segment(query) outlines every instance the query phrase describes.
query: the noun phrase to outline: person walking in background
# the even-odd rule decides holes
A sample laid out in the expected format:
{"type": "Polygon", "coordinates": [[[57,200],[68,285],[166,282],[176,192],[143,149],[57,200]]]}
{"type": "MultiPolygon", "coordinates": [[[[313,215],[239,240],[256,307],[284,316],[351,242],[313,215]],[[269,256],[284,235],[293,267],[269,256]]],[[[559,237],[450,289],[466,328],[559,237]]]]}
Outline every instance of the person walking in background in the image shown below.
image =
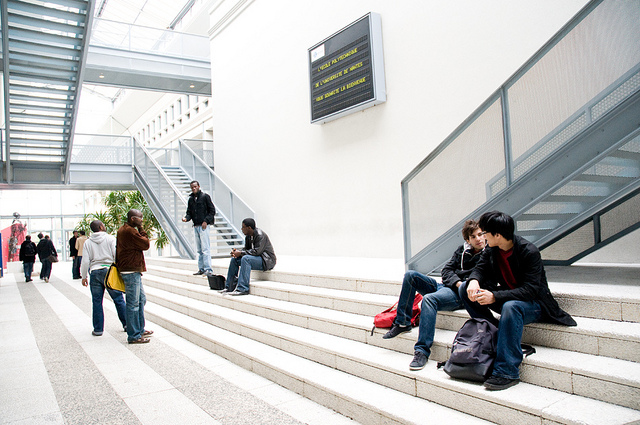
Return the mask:
{"type": "Polygon", "coordinates": [[[90,225],[92,233],[89,239],[84,243],[81,267],[82,286],[90,286],[92,298],[93,326],[92,336],[102,336],[104,327],[104,320],[103,301],[105,288],[115,304],[117,313],[124,330],[126,330],[126,307],[124,297],[122,292],[106,288],[104,282],[107,272],[110,266],[114,261],[116,254],[116,238],[106,233],[106,226],[99,220],[94,220],[90,225]],[[89,283],[87,277],[88,273],[90,277],[89,283]]]}
{"type": "Polygon", "coordinates": [[[21,245],[19,255],[19,260],[23,262],[23,267],[25,278],[25,282],[30,282],[32,281],[31,277],[33,270],[34,265],[37,252],[37,248],[35,243],[31,241],[31,235],[26,235],[25,240],[21,245]]]}
{"type": "Polygon", "coordinates": [[[75,246],[77,252],[76,256],[78,265],[78,276],[80,276],[80,265],[82,262],[83,251],[83,247],[88,238],[86,237],[86,233],[83,229],[78,231],[79,236],[77,238],[75,246]]]}
{"type": "Polygon", "coordinates": [[[273,247],[267,234],[259,228],[256,228],[255,220],[251,218],[244,218],[241,229],[245,237],[245,247],[241,250],[232,249],[231,257],[225,288],[219,292],[235,296],[249,294],[249,283],[251,270],[270,270],[276,265],[276,256],[273,247]],[[234,291],[234,283],[237,278],[237,286],[234,291]]]}
{"type": "Polygon", "coordinates": [[[148,235],[143,228],[143,214],[138,210],[133,209],[127,212],[127,222],[118,229],[116,251],[117,265],[125,285],[126,303],[126,316],[128,343],[133,344],[147,343],[151,340],[147,337],[154,333],[145,329],[144,308],[146,298],[141,279],[142,273],[146,271],[146,266],[143,251],[148,250],[150,246],[148,235]]]}
{"type": "Polygon", "coordinates": [[[192,221],[195,234],[195,238],[198,255],[198,271],[193,275],[202,275],[213,276],[211,265],[210,242],[210,233],[208,225],[214,223],[216,211],[213,203],[209,195],[200,190],[199,182],[194,180],[189,184],[192,192],[189,198],[186,213],[182,220],[184,222],[192,221]]]}
{"type": "Polygon", "coordinates": [[[78,254],[78,250],[76,248],[76,243],[78,236],[78,231],[74,230],[73,233],[73,237],[69,239],[69,254],[72,259],[72,273],[73,279],[80,279],[80,262],[77,258],[78,254]]]}
{"type": "Polygon", "coordinates": [[[40,279],[44,280],[45,282],[49,282],[50,277],[52,269],[52,262],[50,258],[52,256],[57,257],[57,253],[52,241],[50,240],[48,235],[46,236],[39,232],[38,236],[39,240],[38,244],[36,248],[39,259],[42,264],[41,269],[40,275],[40,279]]]}

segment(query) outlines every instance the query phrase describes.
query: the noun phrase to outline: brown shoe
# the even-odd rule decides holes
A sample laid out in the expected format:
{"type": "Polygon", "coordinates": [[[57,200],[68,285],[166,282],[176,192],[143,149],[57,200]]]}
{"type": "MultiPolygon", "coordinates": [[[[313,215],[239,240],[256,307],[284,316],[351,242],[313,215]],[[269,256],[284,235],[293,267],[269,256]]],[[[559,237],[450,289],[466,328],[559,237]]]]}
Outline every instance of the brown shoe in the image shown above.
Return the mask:
{"type": "Polygon", "coordinates": [[[154,332],[153,330],[145,330],[142,334],[143,337],[147,336],[151,336],[154,332]]]}
{"type": "Polygon", "coordinates": [[[134,340],[128,341],[129,344],[141,344],[150,342],[150,340],[149,338],[145,338],[141,337],[141,338],[134,340]]]}

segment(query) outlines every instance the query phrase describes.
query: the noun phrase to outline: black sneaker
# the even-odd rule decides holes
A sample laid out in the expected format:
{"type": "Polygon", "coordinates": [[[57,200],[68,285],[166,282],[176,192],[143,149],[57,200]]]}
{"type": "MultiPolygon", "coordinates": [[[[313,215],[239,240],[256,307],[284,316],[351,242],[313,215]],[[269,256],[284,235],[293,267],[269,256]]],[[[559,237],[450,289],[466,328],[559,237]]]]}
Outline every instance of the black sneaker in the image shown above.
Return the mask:
{"type": "Polygon", "coordinates": [[[200,270],[195,273],[192,275],[201,275],[205,273],[205,271],[204,270],[200,270]]]}
{"type": "Polygon", "coordinates": [[[424,368],[428,360],[427,356],[422,352],[420,351],[415,351],[413,360],[410,364],[410,370],[420,370],[424,368]]]}
{"type": "Polygon", "coordinates": [[[495,391],[496,390],[502,390],[510,387],[515,385],[519,383],[519,379],[512,379],[500,377],[492,376],[484,382],[484,387],[489,390],[495,391]]]}
{"type": "Polygon", "coordinates": [[[409,332],[411,331],[411,326],[401,326],[394,324],[393,324],[391,328],[382,338],[385,339],[389,339],[393,338],[402,333],[409,332]]]}

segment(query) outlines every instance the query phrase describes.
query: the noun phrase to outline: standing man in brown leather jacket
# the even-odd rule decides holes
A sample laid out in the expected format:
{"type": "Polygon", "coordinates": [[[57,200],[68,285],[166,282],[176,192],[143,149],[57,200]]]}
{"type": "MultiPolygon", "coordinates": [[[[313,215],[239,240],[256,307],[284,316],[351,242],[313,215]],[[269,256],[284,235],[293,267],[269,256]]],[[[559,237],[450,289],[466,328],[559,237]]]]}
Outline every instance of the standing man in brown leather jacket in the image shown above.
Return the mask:
{"type": "Polygon", "coordinates": [[[150,246],[148,235],[143,228],[143,215],[139,210],[131,209],[127,215],[127,222],[117,231],[116,262],[125,285],[126,293],[126,324],[129,344],[147,343],[151,340],[147,337],[154,333],[149,330],[145,330],[144,307],[146,303],[146,298],[141,280],[142,272],[146,272],[146,266],[143,251],[148,250],[150,246]]]}

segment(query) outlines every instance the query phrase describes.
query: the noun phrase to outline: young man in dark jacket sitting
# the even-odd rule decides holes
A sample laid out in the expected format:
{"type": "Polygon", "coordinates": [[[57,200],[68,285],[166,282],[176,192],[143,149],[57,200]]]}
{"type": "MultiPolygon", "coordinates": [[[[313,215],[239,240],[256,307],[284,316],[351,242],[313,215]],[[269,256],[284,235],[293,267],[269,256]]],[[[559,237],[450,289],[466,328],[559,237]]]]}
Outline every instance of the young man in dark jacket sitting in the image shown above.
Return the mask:
{"type": "Polygon", "coordinates": [[[245,218],[242,222],[241,230],[245,236],[245,247],[241,250],[232,249],[231,257],[226,283],[226,287],[220,293],[236,296],[249,294],[249,286],[251,270],[263,270],[265,271],[273,269],[277,261],[274,249],[267,234],[262,230],[256,227],[255,219],[250,218],[245,218]],[[237,278],[237,285],[234,291],[234,283],[237,278]]]}
{"type": "Polygon", "coordinates": [[[382,338],[387,339],[393,338],[401,333],[410,331],[413,305],[416,291],[421,293],[424,297],[421,308],[418,339],[414,347],[414,357],[410,365],[410,370],[419,370],[425,367],[435,335],[436,317],[438,311],[451,311],[464,308],[457,290],[467,278],[476,264],[485,245],[485,240],[477,222],[468,219],[463,226],[462,233],[465,243],[457,248],[450,259],[442,269],[442,283],[438,283],[435,279],[412,270],[405,273],[397,308],[397,315],[392,327],[382,338]]]}
{"type": "Polygon", "coordinates": [[[493,211],[482,215],[479,220],[479,225],[486,237],[487,247],[470,276],[467,284],[461,290],[461,295],[466,308],[471,317],[488,319],[498,327],[497,354],[492,375],[483,385],[490,390],[501,390],[519,383],[519,367],[523,358],[521,343],[524,325],[540,321],[568,326],[576,326],[574,319],[559,307],[549,290],[540,253],[535,245],[523,238],[514,234],[515,225],[513,218],[503,212],[493,211]],[[492,310],[501,314],[499,321],[492,315],[492,310]]]}

